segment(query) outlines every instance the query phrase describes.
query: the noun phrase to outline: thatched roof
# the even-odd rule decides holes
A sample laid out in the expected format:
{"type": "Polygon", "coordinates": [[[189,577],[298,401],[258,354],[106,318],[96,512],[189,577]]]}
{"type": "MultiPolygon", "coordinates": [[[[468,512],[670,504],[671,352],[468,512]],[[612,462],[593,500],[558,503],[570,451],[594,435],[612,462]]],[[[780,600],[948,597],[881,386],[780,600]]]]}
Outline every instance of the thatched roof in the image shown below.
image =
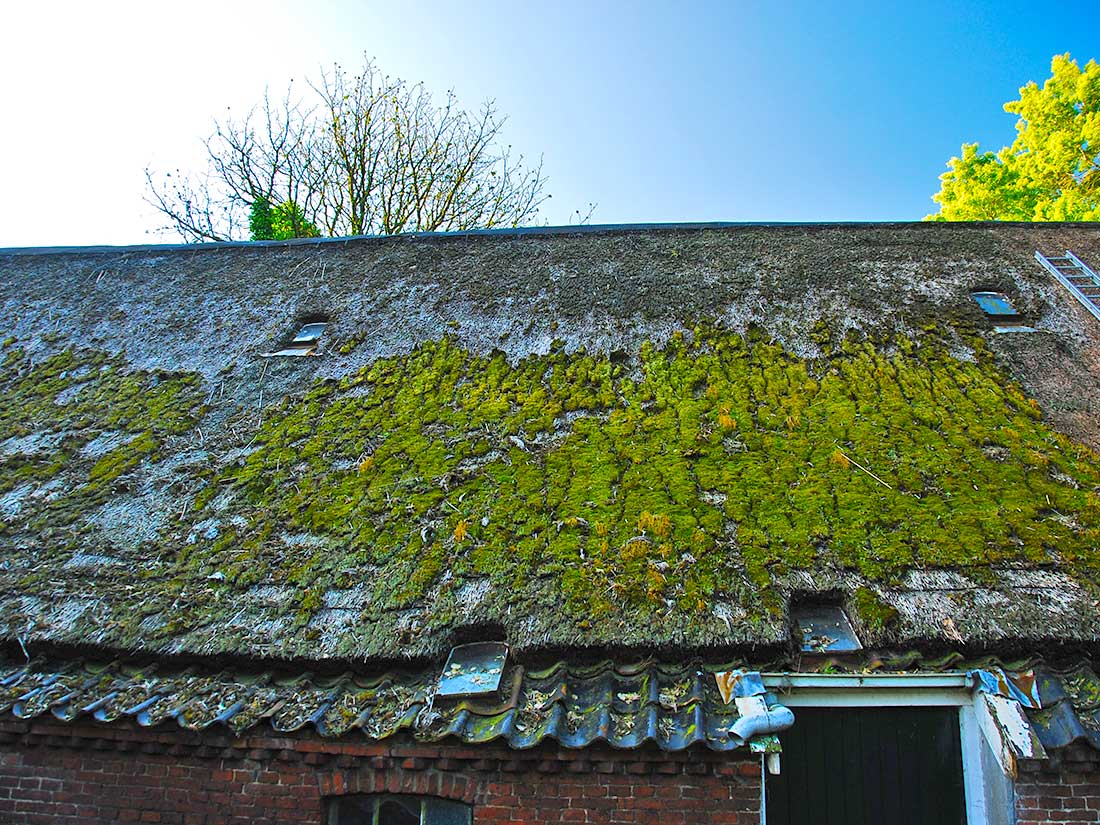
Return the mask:
{"type": "Polygon", "coordinates": [[[789,602],[815,594],[847,605],[866,645],[999,648],[1097,642],[1100,570],[1100,328],[1032,259],[1036,249],[1100,262],[1100,226],[916,224],[601,228],[206,246],[0,251],[0,622],[8,640],[168,654],[222,654],[242,658],[396,660],[433,657],[457,640],[500,634],[521,651],[775,651],[790,642],[789,602]],[[1037,332],[999,334],[970,297],[977,290],[1004,291],[1037,332]],[[264,358],[312,320],[327,320],[319,357],[264,358]]]}

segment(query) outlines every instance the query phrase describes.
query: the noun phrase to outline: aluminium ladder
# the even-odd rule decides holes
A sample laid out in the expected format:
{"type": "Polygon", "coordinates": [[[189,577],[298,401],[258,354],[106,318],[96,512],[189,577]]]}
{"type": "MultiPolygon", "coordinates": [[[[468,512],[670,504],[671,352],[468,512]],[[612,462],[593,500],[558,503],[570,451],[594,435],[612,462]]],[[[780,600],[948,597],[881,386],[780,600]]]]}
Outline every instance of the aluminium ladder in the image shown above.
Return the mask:
{"type": "Polygon", "coordinates": [[[1034,257],[1045,268],[1094,316],[1100,321],[1100,277],[1068,249],[1063,257],[1047,257],[1037,250],[1034,257]]]}

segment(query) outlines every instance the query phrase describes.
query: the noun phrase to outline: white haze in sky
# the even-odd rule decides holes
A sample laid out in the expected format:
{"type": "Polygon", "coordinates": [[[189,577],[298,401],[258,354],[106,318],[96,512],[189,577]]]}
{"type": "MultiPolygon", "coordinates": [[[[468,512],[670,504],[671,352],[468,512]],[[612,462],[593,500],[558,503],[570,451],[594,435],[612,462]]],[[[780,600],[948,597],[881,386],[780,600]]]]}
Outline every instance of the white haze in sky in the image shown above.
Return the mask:
{"type": "MultiPolygon", "coordinates": [[[[289,27],[280,3],[195,0],[174,3],[142,2],[5,3],[0,67],[4,99],[0,154],[4,165],[3,202],[0,206],[0,246],[155,242],[160,236],[145,233],[159,224],[156,213],[144,203],[146,165],[161,170],[202,163],[201,138],[212,132],[212,119],[230,107],[242,114],[259,98],[268,82],[279,92],[293,74],[316,68],[327,52],[306,27],[289,27]]],[[[357,61],[356,51],[341,56],[357,61]]]]}
{"type": "Polygon", "coordinates": [[[336,63],[355,71],[369,54],[383,71],[411,81],[422,81],[439,98],[452,87],[465,108],[476,108],[493,96],[501,113],[512,116],[504,132],[517,154],[544,158],[554,196],[543,209],[544,221],[569,223],[571,210],[584,208],[592,198],[582,195],[567,201],[561,194],[566,163],[552,167],[544,134],[525,132],[504,99],[511,89],[521,100],[530,97],[515,78],[516,59],[529,43],[479,48],[478,36],[492,40],[483,21],[501,17],[499,12],[470,3],[388,3],[359,0],[319,0],[300,2],[235,0],[174,2],[107,0],[103,2],[8,3],[0,13],[2,100],[0,142],[4,197],[0,200],[0,247],[178,242],[178,235],[158,230],[165,221],[146,202],[145,168],[158,172],[203,169],[205,154],[200,140],[213,132],[213,118],[245,114],[269,88],[273,97],[282,97],[291,80],[305,96],[307,80],[336,63]],[[503,72],[498,57],[505,60],[509,84],[494,82],[503,72]]]}

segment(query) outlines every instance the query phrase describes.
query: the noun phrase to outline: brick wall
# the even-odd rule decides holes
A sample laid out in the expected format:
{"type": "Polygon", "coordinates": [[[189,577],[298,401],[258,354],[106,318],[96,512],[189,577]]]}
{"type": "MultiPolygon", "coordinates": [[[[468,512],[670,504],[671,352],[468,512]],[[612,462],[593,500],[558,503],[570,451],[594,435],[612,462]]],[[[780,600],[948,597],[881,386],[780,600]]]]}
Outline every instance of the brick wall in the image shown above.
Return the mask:
{"type": "Polygon", "coordinates": [[[1053,753],[1048,761],[1029,761],[1021,764],[1016,789],[1017,825],[1036,825],[1050,823],[1100,823],[1100,753],[1082,742],[1053,753]]]}
{"type": "Polygon", "coordinates": [[[623,752],[600,746],[574,752],[550,743],[524,752],[500,746],[423,745],[410,741],[376,744],[357,738],[335,742],[308,736],[231,737],[223,731],[199,733],[165,727],[153,730],[118,724],[102,725],[12,721],[0,724],[0,824],[154,822],[187,825],[265,823],[321,824],[325,797],[351,793],[390,792],[440,796],[473,804],[474,825],[546,825],[559,823],[756,825],[759,821],[760,762],[747,754],[722,755],[701,749],[665,755],[654,747],[623,752]]]}

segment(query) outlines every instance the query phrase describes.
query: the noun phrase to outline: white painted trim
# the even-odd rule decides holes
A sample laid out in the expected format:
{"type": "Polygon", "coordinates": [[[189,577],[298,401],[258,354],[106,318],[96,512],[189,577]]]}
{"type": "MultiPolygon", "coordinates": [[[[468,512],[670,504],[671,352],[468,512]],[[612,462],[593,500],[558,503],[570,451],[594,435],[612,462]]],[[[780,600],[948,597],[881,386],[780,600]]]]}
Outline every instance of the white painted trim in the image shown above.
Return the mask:
{"type": "Polygon", "coordinates": [[[987,808],[986,789],[980,750],[984,745],[975,716],[973,705],[959,707],[959,715],[964,791],[968,825],[986,825],[989,821],[987,808]]]}
{"type": "Polygon", "coordinates": [[[965,690],[971,688],[971,681],[963,672],[930,674],[815,674],[780,672],[762,674],[765,686],[774,690],[781,690],[788,687],[797,688],[857,688],[864,689],[870,687],[929,689],[933,688],[965,690]]]}
{"type": "Polygon", "coordinates": [[[890,707],[913,706],[947,706],[960,707],[969,705],[972,701],[970,695],[963,691],[888,689],[879,688],[859,691],[822,689],[818,690],[803,689],[787,693],[775,691],[776,698],[782,704],[791,708],[804,707],[890,707]]]}
{"type": "Polygon", "coordinates": [[[1013,780],[1017,779],[1017,765],[1020,758],[1029,759],[1046,758],[1046,752],[1031,727],[1021,705],[1013,699],[986,693],[977,693],[974,698],[974,710],[978,726],[1006,776],[1013,780]]]}
{"type": "Polygon", "coordinates": [[[775,694],[780,702],[791,707],[806,706],[842,706],[846,707],[893,706],[961,706],[971,702],[971,681],[963,674],[869,674],[865,675],[793,674],[765,674],[763,680],[766,687],[775,694]]]}

